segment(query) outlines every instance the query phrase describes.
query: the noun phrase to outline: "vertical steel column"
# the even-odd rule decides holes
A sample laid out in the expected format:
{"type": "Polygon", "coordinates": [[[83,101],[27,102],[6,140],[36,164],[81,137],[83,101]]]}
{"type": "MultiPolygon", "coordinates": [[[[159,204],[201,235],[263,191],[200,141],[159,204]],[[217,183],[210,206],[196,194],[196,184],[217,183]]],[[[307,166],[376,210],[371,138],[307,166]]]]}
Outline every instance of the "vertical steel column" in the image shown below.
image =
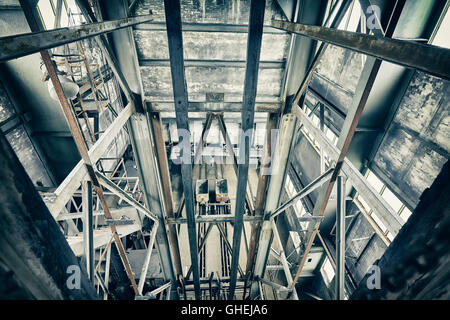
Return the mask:
{"type": "MultiPolygon", "coordinates": [[[[272,153],[275,150],[272,150],[272,130],[276,129],[277,127],[279,116],[278,114],[269,114],[267,118],[266,129],[264,153],[261,163],[255,203],[255,216],[262,216],[264,213],[264,209],[266,197],[266,191],[269,181],[270,176],[266,171],[270,169],[270,165],[273,164],[272,153]]],[[[254,265],[253,263],[256,252],[257,242],[259,238],[261,227],[261,222],[252,223],[249,250],[247,257],[246,274],[248,280],[254,265]]]]}
{"type": "MultiPolygon", "coordinates": [[[[220,131],[221,131],[223,139],[224,139],[228,150],[229,150],[229,154],[233,159],[233,167],[236,175],[238,175],[238,165],[237,160],[235,154],[233,150],[233,146],[231,142],[231,140],[228,134],[223,116],[223,114],[220,114],[217,118],[220,131]]],[[[254,212],[254,207],[249,184],[246,189],[246,196],[245,201],[250,215],[254,212]]]]}
{"type": "MultiPolygon", "coordinates": [[[[245,133],[249,130],[253,130],[255,100],[257,92],[258,75],[263,28],[265,5],[265,1],[252,0],[250,6],[250,12],[247,49],[247,57],[245,78],[241,127],[243,133],[245,133]]],[[[246,191],[247,187],[248,173],[250,150],[250,144],[252,140],[253,131],[248,139],[245,134],[242,134],[239,140],[239,153],[241,158],[242,152],[244,152],[244,163],[239,163],[238,169],[237,190],[235,209],[235,218],[233,234],[233,248],[230,272],[229,299],[233,299],[236,285],[241,239],[246,191]]]]}
{"type": "MultiPolygon", "coordinates": [[[[151,112],[150,116],[154,137],[156,149],[157,150],[156,155],[160,169],[161,181],[164,197],[164,201],[167,218],[173,218],[174,216],[172,191],[170,175],[166,150],[162,129],[162,124],[160,114],[156,112],[151,112]]],[[[175,225],[168,225],[168,234],[175,268],[177,275],[182,275],[182,268],[178,238],[177,230],[175,225]]]]}
{"type": "MultiPolygon", "coordinates": [[[[325,166],[324,151],[322,145],[320,148],[320,174],[323,174],[325,171],[325,166]]],[[[324,110],[325,108],[323,104],[320,104],[320,129],[323,133],[325,128],[324,123],[324,110]]]]}
{"type": "MultiPolygon", "coordinates": [[[[106,250],[107,250],[106,262],[105,271],[105,284],[107,290],[109,286],[110,265],[111,263],[111,246],[107,246],[106,250]]],[[[108,292],[104,292],[104,300],[107,300],[108,296],[108,292]]]]}
{"type": "MultiPolygon", "coordinates": [[[[272,173],[267,195],[265,207],[265,217],[261,229],[258,245],[258,249],[255,262],[253,278],[263,278],[273,236],[270,214],[276,210],[279,205],[281,192],[284,185],[285,178],[288,161],[293,145],[294,140],[291,139],[295,132],[297,120],[295,115],[291,114],[287,114],[281,119],[280,132],[278,139],[277,149],[272,164],[272,173]]],[[[255,298],[258,293],[258,284],[256,280],[253,280],[250,293],[252,298],[255,298]]]]}
{"type": "MultiPolygon", "coordinates": [[[[175,105],[177,128],[180,135],[180,131],[188,132],[190,136],[188,117],[188,97],[185,74],[183,52],[182,27],[180,1],[164,0],[167,33],[169,50],[171,71],[175,105]]],[[[191,263],[193,267],[193,275],[195,294],[197,300],[201,299],[198,258],[197,235],[195,221],[194,197],[192,175],[193,173],[190,153],[189,149],[189,163],[181,163],[181,171],[185,202],[186,214],[188,222],[188,232],[190,251],[191,263]]],[[[180,140],[184,139],[181,135],[180,140]]]]}
{"type": "Polygon", "coordinates": [[[94,263],[95,265],[94,256],[93,233],[93,206],[92,189],[92,185],[91,181],[82,181],[82,199],[83,221],[83,231],[84,247],[84,251],[86,262],[86,269],[88,273],[90,280],[94,282],[94,263]]]}
{"type": "Polygon", "coordinates": [[[344,177],[340,174],[337,178],[337,198],[336,221],[336,258],[337,262],[336,266],[335,295],[336,300],[344,300],[345,269],[345,213],[346,209],[345,202],[345,184],[344,177]]]}

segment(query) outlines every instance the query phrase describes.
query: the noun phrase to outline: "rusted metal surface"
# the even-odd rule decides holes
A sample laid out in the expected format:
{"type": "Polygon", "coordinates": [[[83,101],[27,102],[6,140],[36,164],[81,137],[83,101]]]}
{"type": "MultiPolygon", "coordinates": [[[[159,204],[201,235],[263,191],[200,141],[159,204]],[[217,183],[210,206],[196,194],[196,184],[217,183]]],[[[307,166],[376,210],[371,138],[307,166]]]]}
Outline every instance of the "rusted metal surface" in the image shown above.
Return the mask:
{"type": "MultiPolygon", "coordinates": [[[[154,112],[150,113],[150,117],[154,135],[155,144],[157,152],[156,154],[160,170],[160,171],[166,214],[168,218],[174,218],[175,216],[173,205],[173,200],[171,184],[170,175],[166,150],[162,129],[160,114],[154,112]]],[[[183,274],[178,239],[178,234],[175,226],[170,226],[169,224],[168,229],[169,240],[172,250],[172,254],[174,262],[174,265],[177,276],[183,274]]]]}
{"type": "Polygon", "coordinates": [[[0,38],[0,62],[2,62],[35,53],[40,51],[49,49],[76,41],[121,29],[152,20],[151,14],[143,16],[89,24],[76,27],[55,29],[46,31],[39,31],[26,34],[22,34],[0,38]]]}
{"type": "Polygon", "coordinates": [[[276,21],[272,21],[272,26],[284,30],[296,33],[305,36],[372,56],[376,58],[406,67],[417,69],[448,80],[450,79],[450,51],[449,49],[402,40],[393,39],[364,34],[333,29],[322,27],[297,24],[285,21],[276,21]]]}

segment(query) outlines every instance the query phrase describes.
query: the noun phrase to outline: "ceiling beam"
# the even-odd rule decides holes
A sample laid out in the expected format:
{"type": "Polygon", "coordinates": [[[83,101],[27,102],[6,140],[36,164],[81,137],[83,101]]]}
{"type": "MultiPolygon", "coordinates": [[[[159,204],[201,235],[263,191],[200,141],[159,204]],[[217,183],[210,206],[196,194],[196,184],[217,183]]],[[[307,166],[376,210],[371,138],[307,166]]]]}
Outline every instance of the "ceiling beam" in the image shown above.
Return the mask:
{"type": "MultiPolygon", "coordinates": [[[[188,112],[242,112],[242,108],[243,102],[238,101],[238,102],[209,101],[194,102],[190,101],[189,104],[188,112]]],[[[147,97],[147,99],[151,104],[151,110],[157,112],[174,112],[174,101],[155,101],[156,99],[151,98],[151,99],[147,97]]],[[[279,113],[281,109],[281,103],[273,102],[261,102],[255,101],[255,112],[279,113]]]]}
{"type": "Polygon", "coordinates": [[[44,31],[37,31],[30,33],[9,36],[0,38],[0,62],[2,62],[21,57],[77,41],[87,38],[111,32],[115,30],[121,29],[152,20],[152,15],[145,15],[136,17],[103,22],[99,23],[93,23],[85,25],[68,28],[62,28],[44,31]]]}
{"type": "MultiPolygon", "coordinates": [[[[188,96],[185,75],[183,49],[181,11],[180,2],[178,1],[165,0],[164,4],[169,52],[172,81],[177,125],[179,136],[182,130],[189,133],[188,110],[188,96]]],[[[200,290],[199,273],[198,256],[197,237],[195,221],[194,195],[193,186],[193,173],[190,152],[189,153],[189,163],[181,163],[181,171],[185,203],[186,214],[188,221],[188,234],[190,250],[191,263],[193,267],[193,274],[195,293],[195,298],[200,301],[200,290]]],[[[184,139],[180,135],[179,140],[184,139]]]]}
{"type": "Polygon", "coordinates": [[[271,25],[277,28],[295,33],[321,41],[368,55],[373,57],[409,68],[416,69],[444,79],[450,80],[450,49],[424,44],[378,36],[339,30],[323,27],[299,24],[283,21],[273,20],[271,25]]]}
{"type": "MultiPolygon", "coordinates": [[[[216,60],[190,59],[185,61],[185,67],[214,67],[241,68],[245,68],[246,64],[246,61],[238,60],[216,60]]],[[[139,60],[139,65],[142,67],[170,67],[170,60],[166,59],[146,59],[144,58],[139,60]]],[[[283,69],[285,66],[285,61],[284,60],[280,61],[260,61],[260,69],[283,69]]]]}
{"type": "MultiPolygon", "coordinates": [[[[247,58],[242,113],[241,128],[244,133],[253,129],[255,100],[257,91],[258,75],[262,39],[265,7],[265,1],[252,0],[250,6],[250,13],[248,33],[247,52],[247,58]]],[[[251,135],[247,140],[245,135],[241,135],[240,140],[240,145],[245,147],[240,147],[240,159],[244,151],[244,160],[239,162],[238,171],[237,191],[235,209],[234,213],[235,215],[233,238],[232,258],[230,272],[229,300],[234,299],[234,295],[237,277],[237,271],[239,264],[239,258],[243,220],[248,175],[251,135]]]]}
{"type": "MultiPolygon", "coordinates": [[[[197,216],[195,219],[195,223],[215,223],[230,222],[234,222],[235,217],[236,216],[227,214],[228,215],[222,215],[219,214],[215,215],[197,216]]],[[[186,224],[187,222],[187,218],[167,218],[166,220],[167,224],[186,224]]],[[[258,216],[256,216],[244,215],[243,220],[243,221],[250,222],[255,222],[262,221],[262,217],[258,216]]]]}
{"type": "MultiPolygon", "coordinates": [[[[183,32],[208,32],[231,33],[248,33],[248,25],[239,24],[231,24],[209,23],[183,23],[183,32]]],[[[140,25],[136,25],[134,29],[142,31],[166,31],[166,26],[164,22],[148,22],[140,25]]],[[[264,34],[277,34],[284,35],[288,33],[270,26],[264,26],[263,31],[264,34]]]]}

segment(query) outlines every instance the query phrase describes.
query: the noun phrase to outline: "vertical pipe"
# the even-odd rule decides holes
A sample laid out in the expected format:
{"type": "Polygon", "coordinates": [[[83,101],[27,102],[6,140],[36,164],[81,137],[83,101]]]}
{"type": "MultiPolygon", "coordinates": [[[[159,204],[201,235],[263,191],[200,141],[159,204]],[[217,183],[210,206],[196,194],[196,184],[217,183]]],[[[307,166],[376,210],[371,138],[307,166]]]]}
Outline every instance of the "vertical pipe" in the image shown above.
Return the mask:
{"type": "MultiPolygon", "coordinates": [[[[108,291],[109,283],[110,264],[111,262],[111,247],[109,244],[106,249],[107,251],[106,261],[105,272],[105,286],[108,291]]],[[[107,300],[108,298],[108,293],[106,292],[104,292],[104,300],[107,300]]]]}
{"type": "MultiPolygon", "coordinates": [[[[280,132],[278,137],[276,150],[271,168],[271,176],[266,198],[265,209],[264,211],[266,215],[262,224],[261,230],[258,243],[258,249],[254,266],[254,278],[258,277],[263,278],[268,255],[269,253],[273,235],[272,231],[272,227],[270,219],[270,214],[276,210],[279,205],[281,192],[284,185],[285,178],[289,157],[295,141],[293,139],[297,122],[296,117],[292,114],[287,114],[282,117],[280,128],[280,132]]],[[[255,298],[258,293],[258,285],[255,279],[252,284],[250,293],[252,298],[255,298]]]]}
{"type": "Polygon", "coordinates": [[[93,208],[92,189],[92,185],[91,181],[82,181],[82,198],[83,220],[83,230],[84,248],[84,252],[86,260],[86,269],[88,273],[90,280],[94,282],[94,257],[93,234],[93,208]]]}
{"type": "MultiPolygon", "coordinates": [[[[320,174],[323,174],[325,171],[325,166],[324,151],[322,146],[320,146],[320,174]]],[[[324,109],[325,109],[323,104],[320,104],[320,129],[323,133],[325,128],[324,123],[324,109]]]]}
{"type": "Polygon", "coordinates": [[[336,267],[336,278],[335,282],[336,290],[335,296],[336,300],[343,300],[344,298],[345,265],[345,185],[344,178],[341,174],[337,178],[337,199],[336,222],[336,254],[337,260],[336,267]]]}

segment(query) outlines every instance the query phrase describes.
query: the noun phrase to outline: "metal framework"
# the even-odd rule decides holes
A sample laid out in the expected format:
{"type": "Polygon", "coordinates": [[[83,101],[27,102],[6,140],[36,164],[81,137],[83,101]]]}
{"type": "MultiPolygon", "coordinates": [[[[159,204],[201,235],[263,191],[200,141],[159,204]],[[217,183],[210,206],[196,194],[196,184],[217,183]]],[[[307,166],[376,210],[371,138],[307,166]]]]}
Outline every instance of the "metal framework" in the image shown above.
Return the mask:
{"type": "MultiPolygon", "coordinates": [[[[105,298],[108,294],[110,248],[114,241],[135,294],[142,295],[154,244],[159,245],[160,256],[166,272],[167,283],[141,298],[153,299],[167,291],[166,297],[170,297],[170,288],[177,286],[176,277],[181,280],[184,296],[191,283],[189,277],[193,274],[193,287],[196,299],[201,299],[205,280],[199,277],[207,239],[214,224],[218,228],[224,251],[231,256],[227,299],[234,299],[239,274],[251,285],[250,298],[265,297],[262,284],[272,287],[279,293],[288,293],[292,299],[298,299],[295,287],[317,235],[336,272],[335,297],[340,300],[345,298],[345,178],[349,181],[356,191],[363,194],[368,205],[376,211],[390,233],[395,236],[402,226],[402,222],[387,202],[374,190],[346,157],[352,140],[383,61],[419,70],[450,81],[450,49],[392,38],[406,1],[400,0],[393,5],[389,23],[384,30],[373,29],[373,35],[335,29],[348,10],[351,1],[338,0],[322,27],[272,19],[270,27],[264,25],[265,1],[251,0],[249,26],[233,25],[182,23],[180,1],[164,0],[166,23],[152,23],[149,15],[99,22],[87,0],[76,0],[88,24],[69,28],[59,28],[63,1],[56,0],[55,30],[44,31],[36,11],[36,1],[19,0],[32,32],[0,38],[0,63],[9,60],[40,52],[61,106],[82,159],[56,190],[49,210],[56,221],[63,221],[65,232],[72,235],[79,231],[73,219],[83,218],[83,242],[81,248],[86,260],[87,272],[91,282],[102,288],[105,298]],[[59,80],[49,49],[84,39],[94,37],[119,83],[128,103],[100,137],[89,121],[88,111],[80,98],[82,113],[88,130],[91,143],[87,141],[59,80]],[[144,97],[139,101],[129,86],[105,34],[133,26],[142,31],[167,31],[170,60],[138,59],[135,51],[133,57],[135,66],[170,66],[174,101],[162,101],[146,106],[144,97]],[[286,109],[285,83],[281,83],[283,100],[256,102],[259,69],[278,69],[287,67],[285,78],[291,61],[260,61],[262,33],[283,34],[287,32],[323,41],[312,59],[305,76],[291,102],[293,108],[286,109]],[[232,158],[237,178],[237,190],[234,214],[196,215],[194,200],[193,179],[201,176],[199,163],[211,122],[215,117],[232,158]],[[248,183],[248,177],[251,135],[242,135],[239,150],[242,162],[238,163],[227,132],[223,115],[210,113],[225,110],[229,112],[241,112],[241,128],[244,133],[253,129],[255,111],[269,112],[267,130],[275,129],[281,112],[292,112],[281,119],[282,137],[291,137],[278,146],[274,162],[282,170],[270,178],[260,173],[255,204],[248,183]],[[368,55],[351,104],[346,115],[308,85],[326,49],[330,44],[368,55]],[[181,164],[183,198],[176,213],[173,206],[170,176],[160,113],[174,110],[176,115],[177,129],[189,131],[188,112],[208,112],[200,143],[194,156],[194,167],[191,161],[181,164]],[[246,67],[243,102],[220,102],[215,106],[206,101],[189,102],[184,67],[205,67],[246,67]],[[115,195],[152,221],[152,228],[138,285],[135,280],[116,224],[115,213],[107,206],[106,195],[115,195]],[[280,204],[280,195],[284,185],[289,155],[296,137],[297,118],[320,145],[320,175],[285,203],[280,204]],[[248,33],[247,61],[209,60],[184,60],[182,31],[248,33]],[[307,242],[294,278],[276,224],[277,216],[323,185],[311,216],[298,221],[311,221],[307,242]],[[123,129],[131,132],[130,137],[137,162],[148,161],[138,165],[140,174],[133,189],[123,190],[114,180],[128,177],[113,178],[100,171],[102,156],[123,129]],[[319,231],[333,188],[337,183],[336,254],[334,259],[319,231]],[[337,147],[328,140],[324,132],[325,107],[332,109],[344,121],[337,147]],[[187,224],[191,264],[185,280],[183,276],[177,228],[182,224],[187,224]],[[287,287],[264,279],[268,256],[272,252],[282,266],[270,266],[271,270],[283,270],[287,283],[287,287]],[[308,90],[318,101],[310,115],[319,109],[320,129],[315,126],[302,109],[304,96],[308,90]],[[252,223],[250,246],[246,242],[247,262],[245,274],[239,264],[241,241],[244,222],[252,223]],[[110,233],[97,243],[96,217],[103,214],[109,223],[110,233]],[[160,208],[150,212],[149,188],[160,196],[160,208]],[[138,180],[144,188],[147,208],[132,196],[137,190],[138,180]],[[232,223],[234,228],[232,244],[228,239],[226,223],[232,223]],[[74,197],[81,185],[82,205],[77,204],[74,197]],[[103,278],[98,270],[106,257],[107,264],[103,278]],[[326,170],[324,153],[335,162],[326,170]],[[95,250],[101,248],[100,260],[95,266],[95,250]],[[198,239],[196,227],[207,222],[209,227],[203,226],[198,239]],[[271,245],[274,238],[279,252],[271,251],[271,245]],[[186,218],[180,216],[184,205],[186,218]],[[144,178],[141,171],[151,171],[144,178]],[[72,205],[78,212],[69,213],[72,205]],[[142,160],[148,154],[151,159],[142,160]],[[177,272],[173,275],[172,264],[177,272]],[[150,186],[152,180],[157,184],[150,186]]],[[[88,70],[89,81],[82,90],[91,90],[100,109],[102,104],[92,72],[88,70]]],[[[272,156],[271,135],[267,133],[265,153],[261,170],[267,169],[267,159],[272,156]]],[[[213,273],[208,279],[210,299],[213,297],[213,273]]],[[[31,288],[41,297],[51,296],[48,291],[31,288]]],[[[370,0],[359,0],[364,11],[370,4],[370,0]]],[[[125,11],[130,12],[138,1],[132,1],[125,11]]],[[[224,279],[218,278],[219,298],[224,279]]],[[[385,239],[367,215],[363,213],[378,233],[385,239]]],[[[84,282],[85,290],[91,295],[89,286],[84,282]]],[[[376,16],[378,23],[382,24],[382,17],[376,16]]],[[[244,297],[248,285],[244,283],[244,297]]]]}
{"type": "MultiPolygon", "coordinates": [[[[175,104],[177,127],[179,131],[184,131],[189,132],[188,113],[188,99],[185,76],[181,21],[181,10],[179,1],[164,0],[164,4],[166,19],[166,25],[169,48],[170,63],[175,104]]],[[[199,266],[198,262],[197,235],[194,218],[195,217],[193,183],[192,181],[193,173],[191,161],[188,163],[181,163],[181,169],[186,213],[188,221],[188,231],[191,261],[193,272],[195,295],[196,299],[200,300],[199,266]]]]}
{"type": "MultiPolygon", "coordinates": [[[[247,59],[245,77],[241,124],[241,128],[243,132],[247,133],[249,129],[253,130],[255,100],[258,81],[258,74],[264,19],[265,1],[252,0],[250,6],[250,12],[247,47],[247,59]]],[[[245,199],[246,194],[251,140],[253,133],[250,136],[250,141],[243,135],[245,141],[240,141],[240,157],[244,151],[244,159],[243,164],[239,164],[238,169],[238,177],[235,210],[235,217],[233,233],[233,245],[230,277],[229,300],[234,299],[234,294],[236,283],[240,249],[245,199]]]]}

